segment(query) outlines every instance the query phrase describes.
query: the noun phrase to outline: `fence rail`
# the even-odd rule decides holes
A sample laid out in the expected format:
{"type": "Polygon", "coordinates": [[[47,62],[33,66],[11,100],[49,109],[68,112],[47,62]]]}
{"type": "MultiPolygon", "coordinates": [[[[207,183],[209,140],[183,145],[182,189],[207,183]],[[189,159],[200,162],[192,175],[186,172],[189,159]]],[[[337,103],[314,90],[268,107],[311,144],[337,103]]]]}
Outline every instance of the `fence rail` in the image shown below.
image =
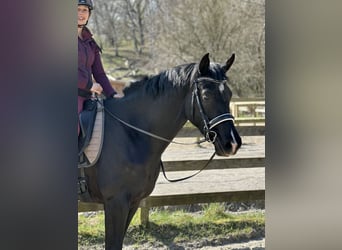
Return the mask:
{"type": "Polygon", "coordinates": [[[249,123],[252,121],[255,125],[260,122],[265,123],[265,101],[264,99],[256,98],[236,98],[231,100],[230,107],[231,111],[236,120],[240,120],[240,122],[249,123]],[[248,122],[248,119],[252,119],[250,120],[248,122]]]}

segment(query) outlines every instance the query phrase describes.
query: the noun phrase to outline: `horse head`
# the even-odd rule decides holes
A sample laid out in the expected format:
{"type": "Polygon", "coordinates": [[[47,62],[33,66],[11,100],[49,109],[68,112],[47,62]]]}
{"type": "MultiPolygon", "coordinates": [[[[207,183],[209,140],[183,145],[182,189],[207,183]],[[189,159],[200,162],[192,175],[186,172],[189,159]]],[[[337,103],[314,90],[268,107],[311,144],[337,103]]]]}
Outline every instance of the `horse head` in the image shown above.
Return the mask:
{"type": "Polygon", "coordinates": [[[235,59],[234,53],[224,64],[210,63],[209,54],[204,55],[194,73],[192,79],[192,93],[188,98],[187,118],[199,129],[208,141],[214,144],[215,148],[216,154],[220,156],[228,156],[236,154],[242,143],[239,135],[234,125],[234,119],[229,110],[230,101],[232,96],[232,93],[227,83],[228,79],[225,73],[229,70],[235,59]]]}

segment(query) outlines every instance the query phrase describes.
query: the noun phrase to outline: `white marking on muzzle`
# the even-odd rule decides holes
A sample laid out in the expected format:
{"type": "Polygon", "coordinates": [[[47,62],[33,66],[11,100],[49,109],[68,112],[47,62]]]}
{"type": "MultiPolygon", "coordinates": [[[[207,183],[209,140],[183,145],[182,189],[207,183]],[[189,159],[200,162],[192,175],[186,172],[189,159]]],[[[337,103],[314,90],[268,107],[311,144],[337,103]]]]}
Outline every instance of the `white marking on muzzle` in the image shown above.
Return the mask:
{"type": "Polygon", "coordinates": [[[234,135],[233,130],[231,130],[231,135],[233,140],[232,144],[236,144],[237,145],[238,144],[234,135]]]}
{"type": "Polygon", "coordinates": [[[222,83],[221,82],[219,86],[219,90],[222,94],[224,90],[224,84],[222,83]]]}
{"type": "Polygon", "coordinates": [[[232,150],[232,154],[235,154],[237,151],[238,144],[232,143],[231,142],[232,150]]]}

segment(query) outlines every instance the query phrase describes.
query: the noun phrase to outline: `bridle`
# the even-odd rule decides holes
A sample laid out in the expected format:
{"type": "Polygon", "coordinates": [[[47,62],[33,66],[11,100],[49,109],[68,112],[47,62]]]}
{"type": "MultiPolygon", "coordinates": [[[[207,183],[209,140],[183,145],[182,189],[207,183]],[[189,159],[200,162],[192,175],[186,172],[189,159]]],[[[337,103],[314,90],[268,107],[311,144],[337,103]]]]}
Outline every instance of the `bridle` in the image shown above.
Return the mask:
{"type": "MultiPolygon", "coordinates": [[[[229,121],[233,121],[234,123],[234,117],[230,114],[232,113],[225,113],[217,116],[210,120],[204,111],[203,105],[200,98],[199,92],[199,88],[198,84],[203,81],[207,81],[212,82],[216,84],[226,84],[226,80],[220,80],[222,81],[215,80],[211,78],[205,77],[199,77],[193,81],[194,85],[194,87],[192,95],[192,118],[194,119],[195,108],[194,104],[194,100],[196,100],[197,105],[199,109],[200,115],[204,125],[203,127],[203,131],[205,138],[205,140],[211,143],[215,142],[217,137],[217,133],[213,130],[212,129],[218,125],[224,122],[229,121]]],[[[236,143],[234,136],[233,135],[233,139],[236,143]]]]}
{"type": "MultiPolygon", "coordinates": [[[[194,121],[195,112],[195,108],[194,101],[195,99],[204,125],[203,129],[204,137],[205,135],[205,140],[213,144],[216,140],[217,136],[216,132],[211,129],[222,123],[228,121],[234,121],[234,117],[229,113],[225,113],[217,116],[210,120],[209,119],[204,110],[203,105],[200,98],[199,92],[200,92],[198,84],[203,81],[208,81],[212,82],[216,84],[226,84],[226,80],[220,80],[222,81],[215,80],[211,78],[205,77],[199,77],[193,81],[194,87],[192,94],[192,99],[191,103],[192,109],[192,118],[194,121]]],[[[214,152],[210,158],[204,166],[199,170],[193,174],[182,178],[176,179],[169,179],[166,175],[164,166],[162,162],[160,162],[162,171],[165,179],[170,182],[177,182],[189,179],[199,174],[207,167],[214,157],[216,153],[214,152]]],[[[231,130],[231,134],[235,144],[236,142],[235,136],[231,130]]]]}

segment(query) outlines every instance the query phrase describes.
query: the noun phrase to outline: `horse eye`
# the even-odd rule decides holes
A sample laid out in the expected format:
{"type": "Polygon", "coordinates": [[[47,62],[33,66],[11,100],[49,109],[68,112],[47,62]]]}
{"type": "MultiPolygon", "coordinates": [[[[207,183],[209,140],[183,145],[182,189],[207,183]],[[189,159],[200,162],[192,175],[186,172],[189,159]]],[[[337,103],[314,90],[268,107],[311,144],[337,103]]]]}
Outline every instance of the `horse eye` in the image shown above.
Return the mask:
{"type": "Polygon", "coordinates": [[[205,102],[206,101],[210,99],[210,92],[208,90],[204,90],[202,93],[202,98],[205,102]]]}

